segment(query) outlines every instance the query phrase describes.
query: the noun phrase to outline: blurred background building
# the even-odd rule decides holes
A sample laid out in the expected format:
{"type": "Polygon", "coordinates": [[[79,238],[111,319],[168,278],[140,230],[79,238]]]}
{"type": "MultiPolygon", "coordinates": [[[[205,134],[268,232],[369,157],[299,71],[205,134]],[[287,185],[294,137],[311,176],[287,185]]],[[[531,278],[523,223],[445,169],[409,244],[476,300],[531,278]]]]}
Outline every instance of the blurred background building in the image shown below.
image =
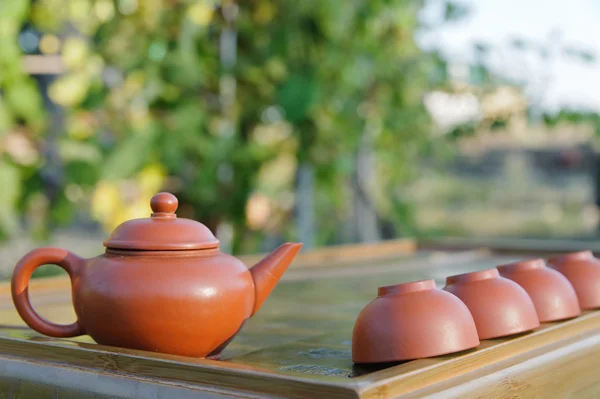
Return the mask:
{"type": "Polygon", "coordinates": [[[592,0],[558,1],[377,0],[344,2],[313,0],[13,0],[0,2],[0,259],[0,275],[7,275],[21,255],[41,241],[77,249],[82,256],[100,253],[102,238],[125,219],[149,216],[148,199],[161,189],[175,193],[180,201],[178,216],[200,220],[216,232],[226,252],[260,252],[288,239],[304,241],[308,247],[410,236],[571,237],[596,239],[598,220],[596,145],[600,131],[600,77],[595,36],[600,5],[592,0]]]}

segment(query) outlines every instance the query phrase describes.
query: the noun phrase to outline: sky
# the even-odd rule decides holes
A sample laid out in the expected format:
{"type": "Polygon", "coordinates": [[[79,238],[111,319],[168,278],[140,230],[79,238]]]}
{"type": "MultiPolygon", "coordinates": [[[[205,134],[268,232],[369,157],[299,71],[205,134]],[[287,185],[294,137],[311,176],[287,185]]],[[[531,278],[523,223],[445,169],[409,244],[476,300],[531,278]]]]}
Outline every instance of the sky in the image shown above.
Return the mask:
{"type": "MultiPolygon", "coordinates": [[[[492,45],[493,49],[489,57],[489,68],[499,74],[527,81],[527,96],[545,110],[554,111],[561,107],[577,107],[600,111],[600,4],[599,0],[461,0],[470,10],[469,16],[456,23],[449,24],[416,38],[424,48],[435,46],[440,48],[447,58],[459,62],[473,60],[473,42],[481,42],[492,45]],[[534,53],[526,54],[512,48],[510,43],[515,37],[540,43],[556,49],[566,45],[579,48],[595,54],[597,61],[588,63],[558,55],[546,61],[534,53]],[[561,32],[553,36],[551,32],[561,32]]],[[[439,0],[429,0],[423,14],[425,20],[435,20],[440,14],[439,0]]]]}

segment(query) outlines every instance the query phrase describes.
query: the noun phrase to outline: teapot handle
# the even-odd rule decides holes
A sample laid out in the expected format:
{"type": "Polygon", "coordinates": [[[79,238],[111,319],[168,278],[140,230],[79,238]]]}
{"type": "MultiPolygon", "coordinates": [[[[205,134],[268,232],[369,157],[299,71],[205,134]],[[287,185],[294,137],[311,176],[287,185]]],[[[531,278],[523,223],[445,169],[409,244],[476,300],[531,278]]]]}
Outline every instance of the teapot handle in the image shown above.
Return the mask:
{"type": "Polygon", "coordinates": [[[84,259],[66,250],[58,248],[47,247],[33,250],[23,257],[16,266],[13,275],[11,283],[11,293],[14,304],[19,314],[28,326],[36,331],[49,336],[58,338],[73,337],[85,334],[85,330],[78,320],[72,324],[66,325],[61,325],[52,323],[46,320],[37,313],[33,308],[30,301],[28,291],[28,287],[33,271],[41,265],[50,264],[58,265],[68,273],[72,284],[74,278],[83,264],[84,259]]]}

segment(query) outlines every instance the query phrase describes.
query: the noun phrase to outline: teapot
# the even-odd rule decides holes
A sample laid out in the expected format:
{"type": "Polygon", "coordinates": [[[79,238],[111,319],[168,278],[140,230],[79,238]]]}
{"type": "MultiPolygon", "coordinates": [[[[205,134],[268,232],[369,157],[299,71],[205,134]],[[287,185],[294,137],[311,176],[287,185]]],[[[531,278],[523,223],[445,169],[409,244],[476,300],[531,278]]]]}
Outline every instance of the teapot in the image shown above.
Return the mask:
{"type": "Polygon", "coordinates": [[[239,259],[219,251],[219,241],[205,225],[196,221],[177,217],[175,213],[179,202],[174,195],[162,191],[151,199],[151,217],[126,221],[117,227],[104,243],[106,253],[90,259],[84,259],[65,249],[49,247],[35,249],[23,257],[16,266],[12,277],[11,288],[12,299],[20,316],[31,329],[52,337],[72,337],[89,334],[98,344],[185,356],[217,358],[251,316],[258,311],[302,246],[300,243],[285,243],[249,269],[239,259]],[[55,324],[41,317],[32,307],[28,293],[28,284],[34,269],[45,264],[56,264],[68,273],[72,287],[72,300],[77,319],[74,323],[67,325],[55,324]]]}

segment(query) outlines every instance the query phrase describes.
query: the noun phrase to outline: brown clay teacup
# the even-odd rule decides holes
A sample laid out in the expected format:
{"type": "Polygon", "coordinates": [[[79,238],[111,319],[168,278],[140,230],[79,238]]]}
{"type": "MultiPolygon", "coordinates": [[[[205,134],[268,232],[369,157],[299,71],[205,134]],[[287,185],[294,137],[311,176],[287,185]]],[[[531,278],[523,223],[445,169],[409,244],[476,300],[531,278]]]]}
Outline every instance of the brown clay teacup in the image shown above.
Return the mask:
{"type": "Polygon", "coordinates": [[[447,277],[444,290],[455,295],[464,302],[469,309],[474,319],[480,340],[502,337],[532,330],[539,326],[539,321],[534,304],[525,290],[515,282],[500,276],[497,268],[447,277]]]}
{"type": "Polygon", "coordinates": [[[600,307],[600,259],[595,258],[591,251],[581,251],[557,256],[553,257],[548,260],[548,266],[556,270],[565,276],[570,281],[574,288],[578,298],[581,309],[592,309],[600,307]]]}
{"type": "Polygon", "coordinates": [[[473,317],[464,303],[452,294],[436,288],[434,280],[424,280],[378,288],[378,296],[361,311],[354,325],[352,344],[352,358],[355,363],[378,363],[408,360],[435,356],[462,351],[480,345],[473,317]]]}
{"type": "Polygon", "coordinates": [[[581,311],[574,288],[568,280],[561,274],[555,270],[547,267],[543,259],[535,259],[517,262],[499,266],[498,267],[501,276],[514,281],[523,287],[527,292],[531,298],[535,306],[540,322],[547,322],[561,320],[575,317],[580,315],[581,311]]]}

